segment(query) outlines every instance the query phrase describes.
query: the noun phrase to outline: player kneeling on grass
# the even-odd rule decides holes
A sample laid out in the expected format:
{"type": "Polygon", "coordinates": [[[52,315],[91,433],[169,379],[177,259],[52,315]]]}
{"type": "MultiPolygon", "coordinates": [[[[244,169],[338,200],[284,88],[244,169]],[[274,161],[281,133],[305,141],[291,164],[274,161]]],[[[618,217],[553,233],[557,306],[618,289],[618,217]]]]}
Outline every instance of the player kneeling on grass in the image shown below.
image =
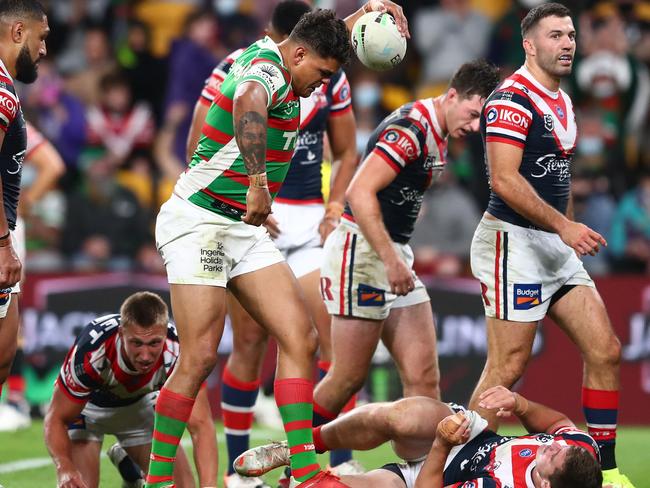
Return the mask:
{"type": "MultiPolygon", "coordinates": [[[[154,408],[159,389],[174,369],[179,352],[179,343],[174,326],[169,323],[168,308],[159,296],[150,292],[139,292],[128,297],[121,306],[120,313],[99,318],[84,327],[68,353],[55,386],[51,404],[45,418],[45,443],[55,463],[59,488],[91,488],[99,486],[99,460],[104,434],[111,434],[117,437],[121,448],[114,446],[111,451],[125,451],[136,464],[131,466],[132,486],[140,486],[143,482],[140,470],[148,467],[153,432],[154,408]]],[[[188,426],[193,440],[196,465],[202,487],[216,487],[217,467],[217,452],[215,431],[205,390],[199,392],[188,426]]],[[[174,478],[177,487],[194,487],[195,483],[188,461],[183,451],[179,451],[174,478]]],[[[119,460],[121,474],[125,475],[124,453],[119,460]]],[[[110,452],[111,460],[116,452],[110,452]]]]}
{"type": "MultiPolygon", "coordinates": [[[[341,476],[342,482],[353,488],[386,486],[404,488],[449,487],[520,487],[551,488],[566,487],[600,488],[602,481],[597,444],[588,434],[578,429],[564,414],[529,400],[498,385],[481,394],[480,406],[495,411],[500,418],[515,414],[530,434],[519,436],[501,436],[490,430],[487,421],[473,411],[425,397],[410,397],[390,403],[374,403],[358,408],[326,425],[314,429],[315,448],[319,452],[344,447],[359,450],[369,450],[391,440],[395,453],[406,462],[389,464],[361,475],[341,476]]],[[[247,450],[234,464],[241,474],[258,475],[288,462],[289,452],[283,442],[247,450]]]]}

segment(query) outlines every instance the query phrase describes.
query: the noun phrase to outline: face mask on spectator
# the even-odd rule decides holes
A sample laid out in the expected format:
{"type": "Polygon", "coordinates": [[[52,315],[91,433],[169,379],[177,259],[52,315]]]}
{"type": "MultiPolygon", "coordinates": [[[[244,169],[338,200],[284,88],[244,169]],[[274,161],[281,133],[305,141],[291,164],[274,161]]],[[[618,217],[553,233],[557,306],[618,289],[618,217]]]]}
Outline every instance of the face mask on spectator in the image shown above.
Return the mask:
{"type": "Polygon", "coordinates": [[[577,145],[577,151],[579,155],[584,156],[594,156],[602,154],[604,150],[605,144],[602,138],[597,136],[583,136],[579,138],[577,145]]]}
{"type": "Polygon", "coordinates": [[[236,13],[239,7],[239,0],[216,0],[216,8],[219,14],[226,16],[236,13]]]}
{"type": "Polygon", "coordinates": [[[378,102],[380,98],[380,87],[374,83],[364,82],[357,85],[353,91],[353,99],[356,106],[361,109],[374,107],[378,102]]]}
{"type": "Polygon", "coordinates": [[[370,130],[362,129],[357,128],[356,133],[356,142],[357,150],[361,153],[365,152],[367,144],[372,132],[370,130]]]}

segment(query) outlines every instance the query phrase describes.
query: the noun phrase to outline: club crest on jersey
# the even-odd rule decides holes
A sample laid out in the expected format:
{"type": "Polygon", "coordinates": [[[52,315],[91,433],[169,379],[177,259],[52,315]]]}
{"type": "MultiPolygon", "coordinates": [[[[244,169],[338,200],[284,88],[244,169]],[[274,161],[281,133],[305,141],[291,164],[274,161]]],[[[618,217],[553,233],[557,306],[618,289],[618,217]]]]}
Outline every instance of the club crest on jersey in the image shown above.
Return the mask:
{"type": "Polygon", "coordinates": [[[399,135],[396,131],[392,130],[387,132],[384,136],[384,140],[388,141],[386,142],[392,143],[398,140],[399,136],[399,135]]]}
{"type": "Polygon", "coordinates": [[[547,131],[553,131],[554,127],[553,115],[549,114],[544,114],[544,126],[547,131]]]}
{"type": "Polygon", "coordinates": [[[371,286],[360,283],[358,286],[358,306],[363,307],[377,307],[381,306],[385,304],[385,291],[371,286]]]}
{"type": "Polygon", "coordinates": [[[492,123],[497,119],[498,113],[498,112],[496,108],[491,108],[488,112],[486,116],[486,120],[488,124],[492,123]]]}
{"type": "Polygon", "coordinates": [[[541,284],[515,284],[513,289],[514,295],[514,310],[528,310],[542,303],[541,284]]]}
{"type": "Polygon", "coordinates": [[[527,448],[519,451],[519,456],[523,458],[527,458],[532,456],[533,455],[533,451],[531,449],[527,448]]]}
{"type": "Polygon", "coordinates": [[[562,107],[558,106],[556,106],[555,109],[556,113],[560,119],[563,119],[565,115],[563,110],[562,107]]]}

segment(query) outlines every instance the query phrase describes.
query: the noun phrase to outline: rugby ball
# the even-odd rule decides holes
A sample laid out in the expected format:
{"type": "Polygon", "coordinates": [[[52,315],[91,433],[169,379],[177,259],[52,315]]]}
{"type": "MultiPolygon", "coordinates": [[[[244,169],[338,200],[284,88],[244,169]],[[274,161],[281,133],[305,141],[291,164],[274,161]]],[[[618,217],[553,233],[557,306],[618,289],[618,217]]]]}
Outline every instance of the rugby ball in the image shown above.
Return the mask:
{"type": "Polygon", "coordinates": [[[352,45],[359,60],[368,68],[378,71],[384,71],[392,68],[399,64],[404,58],[407,45],[406,38],[400,34],[393,16],[384,12],[370,12],[361,16],[355,23],[352,30],[352,45]]]}

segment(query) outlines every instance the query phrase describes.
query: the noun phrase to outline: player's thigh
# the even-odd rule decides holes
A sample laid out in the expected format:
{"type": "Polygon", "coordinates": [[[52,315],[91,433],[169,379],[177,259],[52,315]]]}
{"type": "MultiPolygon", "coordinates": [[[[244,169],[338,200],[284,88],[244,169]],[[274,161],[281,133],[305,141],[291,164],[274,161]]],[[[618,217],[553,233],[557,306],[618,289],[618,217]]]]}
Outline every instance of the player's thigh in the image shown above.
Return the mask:
{"type": "Polygon", "coordinates": [[[534,339],[536,334],[537,322],[518,322],[508,321],[491,317],[486,317],[486,329],[488,350],[487,367],[499,370],[509,367],[524,367],[530,358],[534,339]]]}
{"type": "Polygon", "coordinates": [[[321,295],[320,288],[320,269],[316,269],[311,272],[298,278],[298,281],[305,297],[307,308],[319,334],[320,358],[323,360],[330,360],[331,356],[331,317],[328,312],[321,295]]]}
{"type": "Polygon", "coordinates": [[[365,377],[382,333],[383,321],[356,318],[336,315],[332,317],[332,329],[331,333],[332,343],[332,364],[329,373],[339,377],[365,377]]]}
{"type": "Polygon", "coordinates": [[[100,453],[102,444],[100,442],[84,440],[71,441],[71,457],[76,467],[81,474],[88,488],[95,488],[99,486],[100,453]]]}
{"type": "Polygon", "coordinates": [[[394,472],[384,469],[376,469],[360,475],[343,475],[340,480],[346,485],[352,488],[375,488],[379,487],[386,488],[406,488],[406,484],[402,478],[394,472]]]}
{"type": "Polygon", "coordinates": [[[17,294],[9,294],[6,298],[9,302],[6,314],[3,318],[0,318],[0,369],[9,367],[14,357],[17,346],[17,340],[19,324],[18,305],[17,294]]]}
{"type": "Polygon", "coordinates": [[[436,383],[438,378],[438,367],[436,343],[436,332],[430,303],[429,301],[405,307],[393,308],[388,318],[385,322],[382,339],[394,358],[399,369],[403,376],[418,376],[419,372],[426,371],[435,376],[436,383]]]}
{"type": "Polygon", "coordinates": [[[280,344],[286,344],[294,342],[302,337],[307,338],[314,332],[313,327],[306,308],[304,298],[295,277],[285,262],[280,262],[249,273],[239,275],[231,279],[229,283],[229,288],[244,308],[267,332],[275,337],[280,344]]]}
{"type": "Polygon", "coordinates": [[[582,353],[587,356],[594,353],[601,355],[605,351],[612,353],[620,351],[620,344],[614,332],[604,303],[596,288],[592,286],[575,286],[550,307],[549,315],[577,346],[582,353]]]}
{"type": "Polygon", "coordinates": [[[225,313],[226,289],[219,286],[171,284],[170,288],[172,308],[181,347],[185,351],[200,350],[209,342],[210,348],[215,347],[215,352],[223,330],[225,313]]]}

